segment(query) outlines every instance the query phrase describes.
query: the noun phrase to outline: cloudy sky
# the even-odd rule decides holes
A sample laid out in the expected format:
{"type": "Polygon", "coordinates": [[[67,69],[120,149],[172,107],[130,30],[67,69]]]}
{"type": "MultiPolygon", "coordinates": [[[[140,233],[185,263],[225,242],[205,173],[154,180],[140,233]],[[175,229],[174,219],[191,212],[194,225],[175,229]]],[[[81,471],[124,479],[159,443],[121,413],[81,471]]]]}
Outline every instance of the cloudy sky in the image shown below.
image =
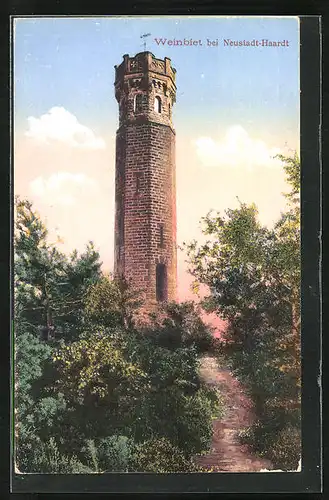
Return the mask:
{"type": "MultiPolygon", "coordinates": [[[[285,207],[282,193],[286,188],[281,166],[273,157],[278,152],[288,153],[299,148],[299,27],[297,18],[199,18],[107,18],[36,18],[16,19],[14,25],[14,177],[15,193],[30,199],[47,223],[52,238],[59,234],[63,241],[60,245],[62,251],[69,252],[75,248],[81,251],[88,240],[93,240],[101,255],[104,270],[111,271],[113,263],[115,135],[118,124],[118,109],[114,94],[114,65],[121,63],[123,54],[134,55],[143,50],[140,34],[149,33],[147,49],[159,58],[170,57],[177,72],[177,102],[173,111],[176,135],[178,243],[200,237],[200,220],[210,209],[223,210],[237,206],[237,196],[241,201],[257,203],[263,224],[271,225],[285,207]],[[224,46],[223,39],[289,41],[287,47],[224,46]],[[202,40],[197,46],[181,46],[158,43],[160,37],[164,40],[202,40]],[[218,45],[208,46],[207,40],[218,41],[218,45]]],[[[178,251],[179,298],[187,298],[189,283],[183,253],[178,251]]]]}

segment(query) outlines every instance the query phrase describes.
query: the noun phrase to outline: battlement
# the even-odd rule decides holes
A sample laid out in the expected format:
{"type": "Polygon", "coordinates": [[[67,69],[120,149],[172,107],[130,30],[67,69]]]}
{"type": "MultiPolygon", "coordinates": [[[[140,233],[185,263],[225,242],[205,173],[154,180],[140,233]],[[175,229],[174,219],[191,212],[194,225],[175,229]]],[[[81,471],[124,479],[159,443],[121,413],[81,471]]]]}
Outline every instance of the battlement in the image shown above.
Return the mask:
{"type": "Polygon", "coordinates": [[[173,130],[172,115],[172,108],[176,101],[176,87],[175,83],[176,71],[171,65],[171,60],[165,56],[164,60],[156,58],[151,52],[141,52],[132,57],[127,54],[123,55],[123,61],[119,66],[115,66],[115,95],[116,99],[119,104],[119,125],[121,126],[124,122],[145,119],[161,124],[170,126],[173,130]]]}
{"type": "Polygon", "coordinates": [[[164,60],[158,59],[151,52],[145,51],[147,52],[141,52],[132,57],[127,54],[123,55],[123,62],[119,65],[115,65],[115,85],[127,75],[145,74],[149,72],[165,76],[171,79],[173,85],[175,86],[176,74],[176,69],[172,67],[170,58],[165,57],[164,60]]]}

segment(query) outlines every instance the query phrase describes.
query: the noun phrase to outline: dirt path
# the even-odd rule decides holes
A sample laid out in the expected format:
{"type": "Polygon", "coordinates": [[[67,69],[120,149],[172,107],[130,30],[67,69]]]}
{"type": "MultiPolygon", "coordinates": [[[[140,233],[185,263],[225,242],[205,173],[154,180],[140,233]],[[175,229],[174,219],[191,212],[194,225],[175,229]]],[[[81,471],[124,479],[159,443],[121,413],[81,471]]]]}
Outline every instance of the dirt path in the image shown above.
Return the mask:
{"type": "Polygon", "coordinates": [[[217,419],[213,421],[213,435],[211,452],[206,455],[196,458],[196,462],[206,468],[212,467],[215,472],[256,472],[262,469],[272,469],[271,463],[267,460],[256,457],[252,455],[247,446],[240,445],[238,438],[238,431],[252,424],[254,417],[250,400],[246,397],[240,384],[231,374],[229,369],[219,368],[215,359],[210,357],[205,357],[202,361],[200,372],[200,376],[205,382],[211,386],[215,386],[219,390],[226,410],[223,419],[217,419]]]}

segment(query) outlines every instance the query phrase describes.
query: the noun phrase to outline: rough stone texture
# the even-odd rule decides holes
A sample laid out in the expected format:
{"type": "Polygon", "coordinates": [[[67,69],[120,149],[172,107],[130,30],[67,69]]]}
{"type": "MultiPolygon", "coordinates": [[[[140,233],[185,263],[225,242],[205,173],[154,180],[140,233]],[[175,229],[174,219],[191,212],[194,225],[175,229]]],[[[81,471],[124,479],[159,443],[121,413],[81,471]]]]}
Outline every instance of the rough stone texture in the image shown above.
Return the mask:
{"type": "Polygon", "coordinates": [[[172,107],[175,101],[176,88],[174,83],[175,73],[168,58],[163,61],[157,59],[149,52],[137,54],[133,59],[125,55],[123,63],[116,69],[115,92],[119,107],[119,126],[116,139],[116,204],[115,227],[115,275],[123,276],[130,281],[133,287],[143,292],[146,308],[152,310],[156,305],[156,264],[165,264],[167,278],[163,287],[165,300],[174,300],[176,296],[176,194],[175,171],[175,134],[172,123],[172,107]],[[157,98],[161,99],[161,113],[159,111],[157,98]]]}
{"type": "Polygon", "coordinates": [[[215,419],[213,422],[213,436],[212,440],[211,451],[205,455],[196,457],[196,462],[200,465],[206,468],[212,468],[214,472],[259,472],[263,469],[269,470],[273,469],[272,464],[267,460],[252,454],[248,447],[239,443],[238,434],[239,431],[251,425],[254,419],[253,408],[251,401],[247,398],[241,385],[231,374],[227,368],[219,368],[214,358],[208,357],[204,357],[201,364],[200,375],[201,379],[209,385],[218,389],[219,393],[226,408],[226,412],[223,419],[215,419]]]}

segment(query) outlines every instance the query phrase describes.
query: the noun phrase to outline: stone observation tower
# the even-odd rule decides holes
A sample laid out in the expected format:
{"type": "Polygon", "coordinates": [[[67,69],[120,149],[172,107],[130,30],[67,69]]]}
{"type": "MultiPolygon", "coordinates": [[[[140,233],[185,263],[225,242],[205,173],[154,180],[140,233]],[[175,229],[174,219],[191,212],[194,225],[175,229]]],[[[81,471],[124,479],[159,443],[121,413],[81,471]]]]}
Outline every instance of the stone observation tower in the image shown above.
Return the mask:
{"type": "Polygon", "coordinates": [[[158,59],[151,53],[146,51],[131,57],[124,55],[122,64],[115,66],[115,96],[119,104],[119,125],[116,136],[115,224],[115,255],[114,274],[130,281],[132,286],[143,293],[146,309],[153,310],[157,303],[176,299],[177,252],[176,247],[176,201],[175,160],[175,133],[172,121],[172,109],[176,99],[175,71],[169,58],[162,60],[158,59]]]}

